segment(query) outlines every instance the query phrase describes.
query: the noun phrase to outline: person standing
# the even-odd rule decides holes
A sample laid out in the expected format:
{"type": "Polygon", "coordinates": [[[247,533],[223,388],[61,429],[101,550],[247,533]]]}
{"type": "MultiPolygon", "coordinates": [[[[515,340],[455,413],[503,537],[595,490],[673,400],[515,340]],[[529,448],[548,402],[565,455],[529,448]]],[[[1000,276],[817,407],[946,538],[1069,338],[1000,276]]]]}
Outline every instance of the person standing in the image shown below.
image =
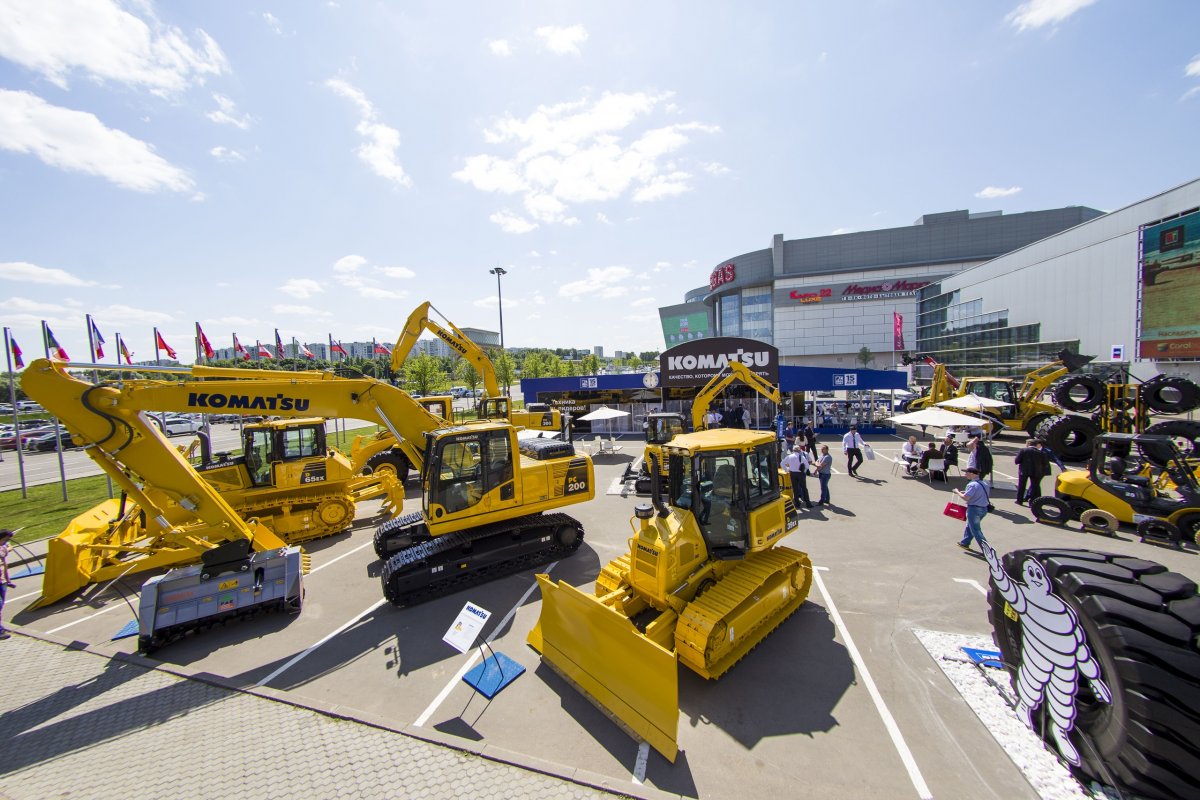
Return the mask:
{"type": "Polygon", "coordinates": [[[829,483],[832,472],[832,457],[829,453],[829,449],[827,445],[822,445],[820,449],[820,455],[815,463],[814,471],[819,480],[820,489],[819,504],[823,506],[830,506],[829,483]]]}
{"type": "Polygon", "coordinates": [[[1032,504],[1033,500],[1041,496],[1041,480],[1049,470],[1049,460],[1037,446],[1038,442],[1036,438],[1030,438],[1023,449],[1019,451],[1013,461],[1018,467],[1017,497],[1016,501],[1018,505],[1032,504]]]}
{"type": "Polygon", "coordinates": [[[788,423],[784,431],[785,448],[785,452],[791,452],[796,445],[797,429],[794,421],[788,423]]]}
{"type": "Polygon", "coordinates": [[[843,451],[847,458],[847,471],[850,476],[857,477],[857,469],[863,460],[862,449],[865,443],[857,431],[857,426],[851,423],[848,433],[844,435],[842,443],[843,451]]]}
{"type": "Polygon", "coordinates": [[[804,443],[811,456],[811,460],[814,461],[818,458],[817,443],[817,436],[811,423],[805,422],[803,428],[802,434],[804,438],[804,443]]]}
{"type": "Polygon", "coordinates": [[[746,429],[746,410],[743,404],[739,404],[736,408],[731,411],[730,418],[730,428],[746,429]]]}
{"type": "MultiPolygon", "coordinates": [[[[13,530],[3,529],[0,533],[0,615],[2,614],[7,589],[16,587],[10,580],[7,562],[10,546],[10,542],[14,534],[13,530]]],[[[9,632],[3,628],[2,616],[0,616],[0,640],[10,638],[9,632]]]]}
{"type": "Polygon", "coordinates": [[[972,540],[978,541],[982,550],[986,540],[983,534],[981,526],[982,519],[986,516],[990,502],[988,489],[981,479],[978,468],[969,466],[963,471],[968,481],[964,490],[952,490],[966,503],[967,515],[966,524],[962,540],[957,544],[961,548],[969,551],[972,540]]]}
{"type": "Polygon", "coordinates": [[[794,446],[783,459],[781,466],[787,470],[790,478],[794,505],[798,510],[802,502],[809,509],[814,508],[808,492],[806,479],[809,466],[809,460],[806,452],[801,446],[794,446]]]}
{"type": "Polygon", "coordinates": [[[973,435],[968,440],[967,446],[968,450],[967,469],[974,467],[983,480],[992,473],[993,466],[992,452],[984,442],[982,435],[973,435]]]}
{"type": "Polygon", "coordinates": [[[716,408],[710,408],[706,413],[704,417],[705,429],[713,429],[719,427],[719,416],[715,409],[716,408]]]}

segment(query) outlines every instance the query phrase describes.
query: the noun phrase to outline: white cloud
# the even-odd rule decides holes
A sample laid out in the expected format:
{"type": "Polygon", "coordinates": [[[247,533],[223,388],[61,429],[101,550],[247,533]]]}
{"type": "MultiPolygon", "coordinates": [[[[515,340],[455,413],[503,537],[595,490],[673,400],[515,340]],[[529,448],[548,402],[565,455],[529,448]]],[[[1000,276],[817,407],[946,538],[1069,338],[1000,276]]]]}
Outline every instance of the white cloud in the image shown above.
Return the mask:
{"type": "MultiPolygon", "coordinates": [[[[214,328],[220,327],[241,328],[245,329],[265,324],[263,321],[256,318],[249,318],[238,316],[227,316],[225,317],[203,320],[204,326],[210,326],[214,328]]],[[[239,338],[245,339],[245,336],[239,338]]]]}
{"type": "Polygon", "coordinates": [[[279,19],[270,12],[263,12],[262,17],[272,32],[278,35],[282,35],[282,27],[279,19]]]}
{"type": "Polygon", "coordinates": [[[593,295],[608,290],[619,289],[618,283],[632,276],[633,270],[619,265],[600,268],[589,268],[587,278],[581,280],[569,282],[559,287],[558,294],[562,297],[578,298],[583,295],[593,295]]]}
{"type": "Polygon", "coordinates": [[[578,45],[588,40],[588,34],[582,25],[575,25],[568,27],[545,26],[537,28],[535,32],[542,40],[547,49],[556,54],[561,55],[568,54],[581,55],[578,45]]]}
{"type": "Polygon", "coordinates": [[[509,232],[528,232],[536,224],[576,224],[579,219],[570,213],[570,206],[581,203],[610,201],[627,195],[637,202],[651,202],[690,191],[692,175],[675,164],[674,159],[696,132],[715,133],[721,129],[696,122],[682,122],[638,132],[632,128],[663,106],[671,94],[605,93],[601,97],[538,107],[523,120],[507,115],[482,131],[486,144],[509,148],[509,155],[490,153],[469,156],[453,177],[483,192],[522,194],[526,214],[532,222],[507,210],[492,215],[491,220],[509,232]]]}
{"type": "Polygon", "coordinates": [[[400,136],[396,129],[377,121],[377,112],[361,90],[340,79],[331,79],[326,81],[325,85],[341,96],[350,100],[359,108],[360,120],[355,130],[365,140],[355,151],[359,158],[370,167],[373,172],[401,186],[410,187],[413,183],[396,157],[401,143],[400,136]]]}
{"type": "Polygon", "coordinates": [[[233,100],[215,92],[212,96],[218,107],[216,111],[211,111],[206,115],[208,119],[218,124],[229,124],[243,130],[248,129],[252,118],[247,114],[239,114],[236,105],[233,100]]]}
{"type": "Polygon", "coordinates": [[[158,324],[170,323],[175,320],[171,315],[163,312],[135,307],[123,304],[113,304],[96,309],[93,315],[99,325],[112,325],[124,323],[135,323],[142,324],[149,323],[158,324]]]}
{"type": "Polygon", "coordinates": [[[302,278],[290,279],[278,288],[281,292],[297,298],[304,299],[324,291],[320,283],[312,279],[302,278]]]}
{"type": "Polygon", "coordinates": [[[631,306],[635,307],[648,306],[657,306],[657,300],[652,297],[642,297],[631,302],[631,306]]]}
{"type": "Polygon", "coordinates": [[[525,219],[514,214],[507,210],[503,210],[492,214],[489,218],[490,221],[500,226],[503,232],[521,234],[531,232],[539,227],[536,223],[532,223],[525,219]]]}
{"type": "Polygon", "coordinates": [[[61,304],[44,303],[16,296],[0,301],[0,307],[17,313],[34,314],[52,314],[65,311],[65,306],[61,304]]]}
{"type": "Polygon", "coordinates": [[[307,317],[314,317],[327,318],[333,316],[330,312],[309,306],[303,305],[275,304],[272,307],[272,311],[277,314],[284,314],[307,317]]]}
{"type": "Polygon", "coordinates": [[[87,287],[98,286],[97,282],[80,278],[61,269],[41,267],[27,262],[5,262],[0,264],[0,279],[8,280],[26,283],[62,286],[87,287]]]}
{"type": "Polygon", "coordinates": [[[606,214],[602,212],[597,212],[596,217],[597,221],[603,224],[611,226],[613,224],[606,214]]]}
{"type": "Polygon", "coordinates": [[[1042,28],[1047,25],[1056,25],[1065,20],[1075,13],[1093,4],[1096,0],[1029,0],[1020,5],[1006,16],[1006,20],[1020,31],[1042,28]]]}
{"type": "Polygon", "coordinates": [[[416,277],[416,273],[413,270],[406,267],[376,267],[376,271],[390,278],[411,279],[416,277]]]}
{"type": "Polygon", "coordinates": [[[703,170],[708,173],[715,176],[719,176],[727,174],[731,172],[729,168],[717,162],[709,162],[701,165],[703,170]]]}
{"type": "MultiPolygon", "coordinates": [[[[1185,68],[1185,76],[1190,77],[1200,77],[1200,55],[1196,55],[1188,64],[1185,68]]],[[[1186,91],[1180,100],[1186,100],[1200,93],[1200,86],[1195,86],[1186,91]]]]}
{"type": "Polygon", "coordinates": [[[488,41],[488,48],[492,54],[501,57],[508,57],[512,55],[513,51],[508,41],[503,39],[488,41]]]}
{"type": "Polygon", "coordinates": [[[145,192],[161,190],[185,191],[193,188],[193,182],[186,173],[155,154],[149,145],[120,131],[108,128],[92,114],[51,105],[29,92],[0,89],[0,149],[33,154],[48,165],[65,170],[100,176],[124,188],[145,192]]]}
{"type": "Polygon", "coordinates": [[[367,259],[358,255],[348,255],[339,259],[333,266],[334,277],[341,285],[355,290],[359,296],[370,299],[401,299],[409,295],[407,291],[394,291],[380,286],[380,281],[371,275],[380,274],[390,278],[414,278],[416,273],[405,267],[391,267],[370,265],[367,259]],[[364,267],[370,267],[370,274],[364,274],[364,267]]]}
{"type": "Polygon", "coordinates": [[[216,146],[210,150],[210,154],[219,161],[226,162],[239,162],[244,160],[244,156],[238,151],[222,146],[216,146]]]}
{"type": "Polygon", "coordinates": [[[839,227],[839,228],[833,230],[830,235],[840,235],[848,233],[853,232],[852,228],[839,227]]]}
{"type": "Polygon", "coordinates": [[[114,0],[8,0],[0,5],[0,55],[40,74],[63,89],[71,72],[79,69],[98,82],[112,81],[146,88],[157,94],[170,94],[229,71],[228,63],[218,44],[203,30],[196,30],[193,44],[179,28],[159,23],[148,3],[119,3],[114,0]]]}
{"type": "Polygon", "coordinates": [[[1007,188],[988,186],[975,194],[975,197],[983,199],[993,199],[1011,196],[1019,192],[1023,189],[1018,186],[1009,187],[1007,188]]]}
{"type": "MultiPolygon", "coordinates": [[[[495,295],[490,295],[473,301],[472,306],[480,308],[496,308],[500,302],[495,295]]],[[[513,308],[526,305],[520,298],[510,297],[505,297],[504,302],[505,308],[513,308]]]]}

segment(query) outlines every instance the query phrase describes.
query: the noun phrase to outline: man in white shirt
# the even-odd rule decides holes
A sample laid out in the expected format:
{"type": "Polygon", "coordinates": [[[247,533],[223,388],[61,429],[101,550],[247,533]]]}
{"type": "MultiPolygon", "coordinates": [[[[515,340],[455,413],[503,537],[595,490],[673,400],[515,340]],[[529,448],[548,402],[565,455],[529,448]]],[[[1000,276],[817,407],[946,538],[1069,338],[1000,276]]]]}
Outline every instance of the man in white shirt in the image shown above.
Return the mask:
{"type": "Polygon", "coordinates": [[[784,458],[780,465],[788,472],[791,483],[793,502],[798,510],[802,502],[809,509],[814,508],[807,488],[806,475],[810,465],[810,461],[807,454],[802,446],[796,445],[784,458]]]}
{"type": "Polygon", "coordinates": [[[847,458],[847,469],[849,476],[858,477],[856,470],[863,460],[862,449],[866,444],[857,431],[857,426],[853,424],[849,426],[849,432],[844,435],[842,442],[843,451],[847,458]]]}

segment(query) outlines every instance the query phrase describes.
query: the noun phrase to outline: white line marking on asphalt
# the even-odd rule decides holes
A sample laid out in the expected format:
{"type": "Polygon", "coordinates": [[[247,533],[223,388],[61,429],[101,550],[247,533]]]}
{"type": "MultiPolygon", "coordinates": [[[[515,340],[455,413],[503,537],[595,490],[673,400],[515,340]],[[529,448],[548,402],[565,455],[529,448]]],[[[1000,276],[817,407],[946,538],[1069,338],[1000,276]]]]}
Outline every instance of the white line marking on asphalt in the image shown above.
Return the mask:
{"type": "Polygon", "coordinates": [[[635,766],[632,778],[632,782],[639,786],[643,784],[645,777],[648,761],[649,744],[643,740],[639,745],[635,766]]]}
{"type": "Polygon", "coordinates": [[[40,590],[18,596],[9,598],[7,598],[6,602],[16,602],[16,601],[41,594],[40,590]]]}
{"type": "Polygon", "coordinates": [[[309,575],[313,574],[328,566],[329,566],[369,546],[373,546],[373,540],[361,545],[318,566],[310,570],[309,575]]]}
{"type": "Polygon", "coordinates": [[[303,659],[311,653],[361,620],[365,616],[386,603],[386,599],[381,599],[359,614],[291,659],[255,684],[256,688],[266,684],[303,659]]]}
{"type": "Polygon", "coordinates": [[[986,596],[986,589],[975,580],[971,579],[954,578],[953,580],[958,583],[967,584],[973,587],[982,594],[986,596]]]}
{"type": "Polygon", "coordinates": [[[128,610],[129,606],[126,603],[113,601],[100,611],[48,631],[47,635],[55,634],[61,631],[92,619],[113,610],[123,608],[128,610]]]}
{"type": "Polygon", "coordinates": [[[826,589],[818,571],[814,570],[813,575],[814,581],[857,669],[861,675],[864,684],[868,690],[891,738],[905,766],[911,781],[921,800],[932,800],[932,796],[911,753],[892,715],[888,709],[873,680],[842,619],[826,589]]]}
{"type": "MultiPolygon", "coordinates": [[[[414,722],[415,727],[423,727],[436,710],[475,663],[479,656],[479,648],[474,648],[467,660],[431,703],[414,722]]],[[[508,612],[485,641],[489,645],[501,630],[505,629],[515,614],[538,585],[535,579],[519,600],[508,612]]],[[[544,570],[548,574],[556,566],[557,562],[553,562],[544,570]]]]}

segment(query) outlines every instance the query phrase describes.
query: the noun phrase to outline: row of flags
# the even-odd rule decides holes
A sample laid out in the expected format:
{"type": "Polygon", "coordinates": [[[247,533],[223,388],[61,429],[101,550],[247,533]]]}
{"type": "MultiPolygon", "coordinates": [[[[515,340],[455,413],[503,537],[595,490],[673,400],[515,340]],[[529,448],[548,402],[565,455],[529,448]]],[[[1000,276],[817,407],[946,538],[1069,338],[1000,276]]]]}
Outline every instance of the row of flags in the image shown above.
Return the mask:
{"type": "MultiPolygon", "coordinates": [[[[97,363],[105,356],[104,347],[107,341],[90,315],[86,315],[89,345],[97,363]]],[[[41,324],[46,355],[66,362],[71,359],[44,320],[41,324]]],[[[261,359],[286,359],[284,345],[278,329],[275,329],[274,354],[268,345],[256,340],[254,353],[261,359]]],[[[215,357],[215,349],[197,321],[195,325],[198,356],[211,362],[215,357]]],[[[156,326],[153,331],[156,361],[160,352],[165,352],[170,359],[177,360],[177,351],[168,344],[156,326]]],[[[15,338],[9,334],[7,338],[14,366],[18,369],[23,369],[25,365],[23,352],[15,338]]],[[[119,364],[123,359],[125,364],[132,365],[133,352],[129,350],[125,341],[118,332],[115,336],[119,364]]],[[[252,359],[251,353],[239,340],[237,334],[233,333],[232,338],[235,356],[244,360],[252,359]]],[[[339,354],[344,358],[348,357],[348,352],[341,342],[329,335],[329,354],[339,354]]],[[[293,345],[298,355],[309,360],[316,360],[316,355],[304,343],[298,343],[293,337],[293,345]]],[[[391,356],[391,350],[388,346],[373,339],[373,354],[391,356]]]]}

